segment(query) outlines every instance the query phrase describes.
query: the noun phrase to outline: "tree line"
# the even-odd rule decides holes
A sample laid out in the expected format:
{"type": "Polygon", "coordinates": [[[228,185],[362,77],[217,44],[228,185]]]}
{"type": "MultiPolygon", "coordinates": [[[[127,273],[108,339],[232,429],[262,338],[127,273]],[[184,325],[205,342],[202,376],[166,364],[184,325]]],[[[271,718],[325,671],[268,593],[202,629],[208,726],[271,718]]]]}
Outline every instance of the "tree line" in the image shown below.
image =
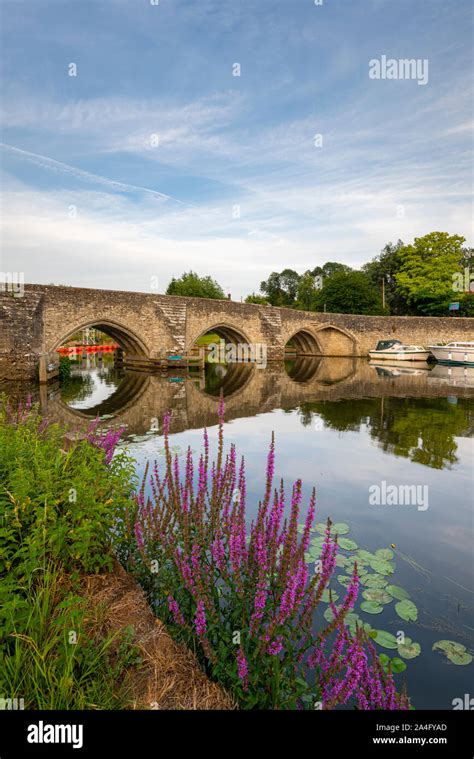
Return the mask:
{"type": "MultiPolygon", "coordinates": [[[[260,292],[246,296],[245,302],[258,304],[287,307],[310,311],[375,315],[382,314],[425,316],[448,315],[450,304],[459,304],[456,313],[465,316],[474,316],[474,249],[464,247],[465,238],[459,235],[450,235],[445,232],[432,232],[405,245],[400,239],[394,244],[389,242],[377,256],[357,270],[345,264],[331,261],[300,274],[293,269],[287,268],[280,272],[271,272],[267,279],[260,282],[260,292]]],[[[171,281],[166,294],[210,298],[226,298],[220,285],[210,277],[201,277],[191,271],[171,281]]]]}

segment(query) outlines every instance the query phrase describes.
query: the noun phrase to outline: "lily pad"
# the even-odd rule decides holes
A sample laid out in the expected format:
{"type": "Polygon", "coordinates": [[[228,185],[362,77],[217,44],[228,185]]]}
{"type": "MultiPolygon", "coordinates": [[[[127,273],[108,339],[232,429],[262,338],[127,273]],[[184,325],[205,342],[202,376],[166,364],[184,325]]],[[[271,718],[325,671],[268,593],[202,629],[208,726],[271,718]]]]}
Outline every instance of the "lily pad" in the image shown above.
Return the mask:
{"type": "Polygon", "coordinates": [[[418,617],[418,612],[417,608],[411,600],[405,599],[404,600],[398,601],[395,606],[395,609],[399,617],[406,621],[416,621],[418,617]]]}
{"type": "Polygon", "coordinates": [[[394,650],[398,648],[398,642],[396,637],[392,634],[386,631],[382,630],[375,630],[376,634],[374,640],[381,646],[388,649],[394,649],[394,650]]]}
{"type": "Polygon", "coordinates": [[[320,537],[315,538],[311,539],[310,544],[315,547],[320,548],[322,547],[324,542],[324,538],[320,537]]]}
{"type": "Polygon", "coordinates": [[[392,550],[385,548],[380,549],[376,550],[375,555],[378,559],[390,561],[392,559],[394,555],[392,550]]]}
{"type": "Polygon", "coordinates": [[[381,575],[385,575],[392,574],[395,570],[395,565],[391,562],[376,558],[370,561],[370,565],[374,571],[381,575]]]}
{"type": "Polygon", "coordinates": [[[454,641],[446,640],[442,640],[433,644],[432,650],[441,650],[451,662],[457,665],[466,665],[471,663],[473,659],[472,655],[468,653],[465,646],[454,641]]]}
{"type": "Polygon", "coordinates": [[[344,538],[340,538],[338,542],[340,547],[345,550],[347,550],[352,551],[357,550],[358,546],[356,542],[352,539],[346,538],[342,537],[344,538]]]}
{"type": "Polygon", "coordinates": [[[451,654],[448,658],[453,664],[458,665],[467,665],[471,663],[473,659],[472,655],[467,652],[456,654],[451,654]]]}
{"type": "Polygon", "coordinates": [[[368,601],[373,601],[381,605],[390,603],[393,599],[391,595],[384,590],[380,588],[368,588],[362,592],[363,597],[368,601]]]}
{"type": "Polygon", "coordinates": [[[336,534],[341,535],[347,534],[350,530],[350,526],[345,523],[341,522],[340,523],[336,523],[332,525],[331,530],[332,534],[336,534]]]}
{"type": "Polygon", "coordinates": [[[318,523],[314,526],[313,530],[319,533],[323,536],[325,535],[325,532],[327,527],[326,523],[318,523]]]}
{"type": "Polygon", "coordinates": [[[367,613],[374,614],[380,614],[383,610],[383,606],[374,601],[370,601],[366,600],[360,604],[360,608],[367,613]]]}
{"type": "MultiPolygon", "coordinates": [[[[329,594],[329,590],[327,587],[323,592],[322,597],[321,595],[321,600],[326,603],[329,603],[331,599],[330,600],[329,594]]],[[[338,600],[339,596],[340,595],[331,589],[331,593],[332,601],[335,602],[338,600]]]]}
{"type": "Polygon", "coordinates": [[[385,588],[388,582],[382,575],[374,574],[368,574],[361,577],[361,583],[366,586],[370,588],[385,588]]]}
{"type": "Polygon", "coordinates": [[[466,650],[466,646],[457,642],[449,640],[441,640],[434,643],[431,650],[443,650],[446,654],[451,653],[461,653],[466,650]]]}
{"type": "Polygon", "coordinates": [[[407,668],[407,666],[403,660],[398,657],[395,657],[391,659],[391,669],[392,673],[399,673],[403,671],[407,668]]]}
{"type": "Polygon", "coordinates": [[[412,659],[417,657],[421,652],[421,647],[419,643],[413,641],[409,638],[405,638],[405,643],[398,643],[398,653],[405,659],[412,659]]]}
{"type": "Polygon", "coordinates": [[[398,657],[391,658],[387,655],[383,653],[379,655],[380,664],[381,663],[385,672],[391,671],[391,672],[396,674],[401,672],[405,670],[407,666],[403,660],[398,657]]]}
{"type": "MultiPolygon", "coordinates": [[[[333,622],[334,616],[331,605],[325,611],[323,615],[325,619],[329,622],[333,622]]],[[[336,607],[338,612],[340,607],[336,607]]]]}
{"type": "Polygon", "coordinates": [[[406,590],[398,586],[389,584],[386,588],[387,592],[391,594],[395,598],[399,600],[409,599],[410,596],[406,590]]]}
{"type": "Polygon", "coordinates": [[[336,562],[336,566],[345,568],[343,567],[353,566],[353,562],[352,562],[346,557],[341,554],[337,554],[335,564],[336,562]]]}
{"type": "Polygon", "coordinates": [[[375,554],[372,553],[363,549],[359,549],[357,553],[357,557],[358,561],[362,560],[368,563],[375,558],[375,554]]]}

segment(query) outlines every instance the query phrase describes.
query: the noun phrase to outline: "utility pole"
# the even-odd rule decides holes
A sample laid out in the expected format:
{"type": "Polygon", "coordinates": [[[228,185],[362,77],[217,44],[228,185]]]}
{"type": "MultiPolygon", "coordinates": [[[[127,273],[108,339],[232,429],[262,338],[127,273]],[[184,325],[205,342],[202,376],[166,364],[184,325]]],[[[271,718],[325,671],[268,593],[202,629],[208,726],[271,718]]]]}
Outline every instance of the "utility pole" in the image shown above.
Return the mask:
{"type": "Polygon", "coordinates": [[[383,276],[382,281],[382,303],[384,309],[385,307],[385,276],[383,276]]]}

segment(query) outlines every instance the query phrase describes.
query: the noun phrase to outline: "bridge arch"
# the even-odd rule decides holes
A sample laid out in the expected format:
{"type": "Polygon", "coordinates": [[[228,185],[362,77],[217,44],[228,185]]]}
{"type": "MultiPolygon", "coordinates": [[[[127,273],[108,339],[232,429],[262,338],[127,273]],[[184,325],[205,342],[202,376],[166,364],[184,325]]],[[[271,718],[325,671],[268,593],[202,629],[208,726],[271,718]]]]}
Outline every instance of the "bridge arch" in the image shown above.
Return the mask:
{"type": "Polygon", "coordinates": [[[285,344],[285,350],[289,348],[288,353],[295,352],[297,356],[320,356],[322,353],[321,347],[317,338],[308,330],[303,328],[294,332],[285,344]],[[292,347],[294,347],[294,351],[290,351],[292,347]]]}
{"type": "Polygon", "coordinates": [[[146,345],[136,334],[136,333],[118,321],[100,318],[96,320],[89,320],[76,323],[72,326],[67,327],[62,334],[62,337],[58,340],[50,347],[49,352],[53,353],[71,337],[76,332],[82,329],[89,328],[94,328],[104,333],[116,341],[124,351],[131,356],[148,357],[150,352],[146,345]]]}
{"type": "Polygon", "coordinates": [[[357,346],[357,342],[354,336],[347,329],[331,324],[324,324],[316,327],[317,340],[321,347],[321,353],[326,356],[350,356],[358,354],[357,346]]]}
{"type": "Polygon", "coordinates": [[[232,343],[236,344],[241,343],[245,343],[249,344],[251,342],[246,334],[242,330],[239,326],[238,328],[231,324],[223,322],[218,322],[220,323],[210,325],[200,332],[195,338],[191,340],[190,347],[194,346],[200,338],[209,333],[215,333],[227,343],[232,343]]]}

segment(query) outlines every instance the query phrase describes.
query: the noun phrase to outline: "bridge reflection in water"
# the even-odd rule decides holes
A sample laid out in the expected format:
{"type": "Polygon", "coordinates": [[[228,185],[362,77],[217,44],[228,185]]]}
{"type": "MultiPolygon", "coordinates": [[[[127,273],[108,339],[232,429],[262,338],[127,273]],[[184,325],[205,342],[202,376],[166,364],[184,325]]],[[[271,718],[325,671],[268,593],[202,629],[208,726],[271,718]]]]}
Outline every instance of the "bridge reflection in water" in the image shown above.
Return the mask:
{"type": "Polygon", "coordinates": [[[402,371],[396,368],[371,366],[365,359],[345,358],[302,358],[261,369],[251,364],[208,365],[205,371],[150,374],[116,369],[105,361],[99,367],[89,360],[87,368],[75,369],[70,382],[39,388],[42,410],[50,419],[74,428],[81,427],[97,416],[111,420],[115,424],[125,426],[130,434],[142,435],[156,427],[156,418],[160,421],[166,411],[172,410],[171,430],[175,432],[215,425],[218,398],[222,390],[226,401],[226,420],[248,417],[278,409],[290,410],[309,403],[367,398],[446,397],[452,394],[458,397],[474,397],[474,368],[467,372],[464,367],[456,367],[457,371],[448,372],[448,367],[422,368],[402,371]]]}

